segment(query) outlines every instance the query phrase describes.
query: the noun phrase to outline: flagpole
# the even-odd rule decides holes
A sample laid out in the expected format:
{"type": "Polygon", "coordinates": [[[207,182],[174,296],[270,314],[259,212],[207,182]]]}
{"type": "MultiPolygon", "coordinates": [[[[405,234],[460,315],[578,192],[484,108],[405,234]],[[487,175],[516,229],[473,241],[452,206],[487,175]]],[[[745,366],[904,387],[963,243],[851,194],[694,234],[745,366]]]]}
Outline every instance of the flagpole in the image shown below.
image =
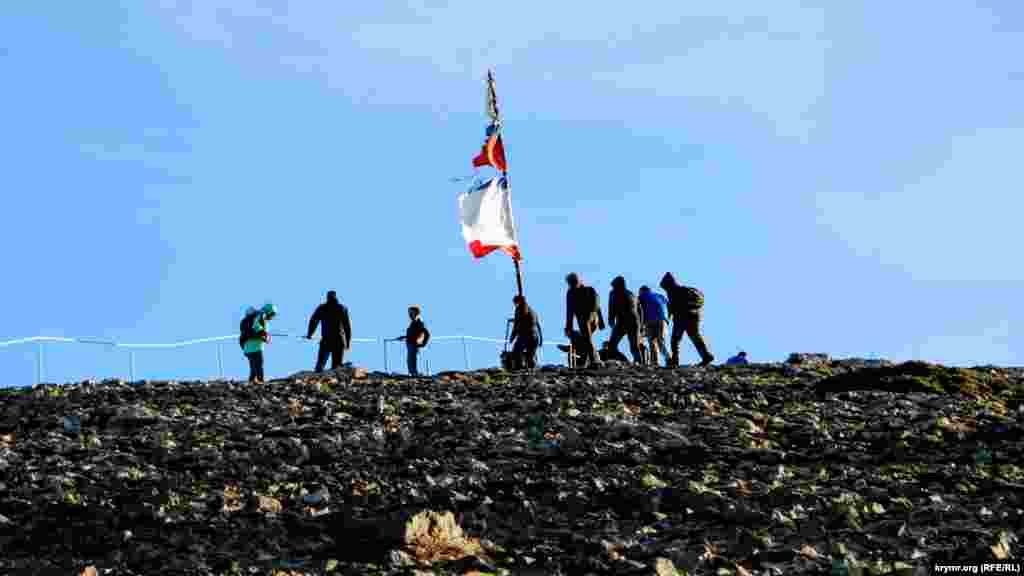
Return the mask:
{"type": "MultiPolygon", "coordinates": [[[[495,128],[496,136],[500,139],[501,131],[501,126],[500,113],[498,107],[493,70],[488,69],[487,74],[487,113],[491,118],[492,124],[495,128]]],[[[512,257],[515,269],[518,295],[523,297],[523,283],[521,267],[518,258],[512,257]]],[[[503,178],[507,184],[507,170],[502,170],[503,178]]]]}
{"type": "MultiPolygon", "coordinates": [[[[513,257],[512,259],[515,267],[518,294],[521,298],[524,292],[523,289],[523,282],[522,273],[520,265],[518,258],[513,257]]],[[[507,171],[503,171],[503,176],[506,180],[507,184],[507,171]]]]}

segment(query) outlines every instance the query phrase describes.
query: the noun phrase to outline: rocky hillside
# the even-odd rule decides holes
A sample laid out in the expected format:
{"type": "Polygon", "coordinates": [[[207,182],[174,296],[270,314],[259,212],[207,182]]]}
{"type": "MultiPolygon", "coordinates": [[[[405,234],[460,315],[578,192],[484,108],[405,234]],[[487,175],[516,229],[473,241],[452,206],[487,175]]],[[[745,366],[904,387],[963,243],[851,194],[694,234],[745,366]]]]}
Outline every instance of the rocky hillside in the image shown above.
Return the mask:
{"type": "Polygon", "coordinates": [[[667,369],[611,367],[596,371],[547,368],[532,374],[487,370],[414,379],[354,370],[324,377],[306,373],[256,386],[235,382],[93,382],[0,392],[0,574],[659,574],[917,574],[933,563],[1005,559],[1020,561],[1019,535],[1024,529],[1023,370],[993,368],[957,369],[919,363],[897,365],[796,355],[787,364],[667,369]]]}

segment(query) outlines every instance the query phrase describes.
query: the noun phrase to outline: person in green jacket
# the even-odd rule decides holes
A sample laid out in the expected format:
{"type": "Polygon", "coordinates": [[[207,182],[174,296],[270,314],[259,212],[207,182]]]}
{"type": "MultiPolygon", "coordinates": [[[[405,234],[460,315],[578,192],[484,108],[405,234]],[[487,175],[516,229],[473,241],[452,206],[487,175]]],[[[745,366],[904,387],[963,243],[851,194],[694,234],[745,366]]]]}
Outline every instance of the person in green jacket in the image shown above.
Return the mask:
{"type": "Polygon", "coordinates": [[[277,309],[273,304],[267,303],[252,318],[247,337],[243,345],[243,352],[249,362],[250,370],[249,383],[264,383],[264,378],[263,364],[264,366],[263,351],[265,344],[270,342],[271,338],[269,331],[269,321],[276,317],[277,309]]]}

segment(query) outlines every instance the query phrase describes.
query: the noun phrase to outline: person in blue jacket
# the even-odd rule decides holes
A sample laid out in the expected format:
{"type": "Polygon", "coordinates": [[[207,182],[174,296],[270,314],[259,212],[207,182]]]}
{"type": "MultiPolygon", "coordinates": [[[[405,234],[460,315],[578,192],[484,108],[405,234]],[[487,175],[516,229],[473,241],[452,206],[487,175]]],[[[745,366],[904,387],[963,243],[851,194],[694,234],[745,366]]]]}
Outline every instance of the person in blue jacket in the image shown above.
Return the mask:
{"type": "Polygon", "coordinates": [[[744,365],[749,364],[747,357],[747,353],[744,351],[740,351],[737,355],[730,358],[726,361],[726,366],[739,365],[744,365]]]}
{"type": "Polygon", "coordinates": [[[665,339],[668,328],[668,301],[666,297],[651,290],[645,285],[640,288],[638,297],[645,325],[645,331],[648,342],[649,358],[650,365],[659,366],[659,349],[667,361],[669,355],[665,345],[665,339]]]}

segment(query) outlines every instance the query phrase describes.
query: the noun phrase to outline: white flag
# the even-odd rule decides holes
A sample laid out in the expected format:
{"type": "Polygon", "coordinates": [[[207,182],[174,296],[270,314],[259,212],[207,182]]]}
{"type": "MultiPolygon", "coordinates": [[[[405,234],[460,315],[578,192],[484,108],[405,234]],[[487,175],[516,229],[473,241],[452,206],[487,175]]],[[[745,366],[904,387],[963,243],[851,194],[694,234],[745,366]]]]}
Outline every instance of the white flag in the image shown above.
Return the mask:
{"type": "Polygon", "coordinates": [[[504,177],[494,177],[483,184],[465,193],[459,195],[459,205],[463,235],[473,256],[479,258],[500,249],[516,260],[521,260],[511,209],[510,189],[504,177]]]}

